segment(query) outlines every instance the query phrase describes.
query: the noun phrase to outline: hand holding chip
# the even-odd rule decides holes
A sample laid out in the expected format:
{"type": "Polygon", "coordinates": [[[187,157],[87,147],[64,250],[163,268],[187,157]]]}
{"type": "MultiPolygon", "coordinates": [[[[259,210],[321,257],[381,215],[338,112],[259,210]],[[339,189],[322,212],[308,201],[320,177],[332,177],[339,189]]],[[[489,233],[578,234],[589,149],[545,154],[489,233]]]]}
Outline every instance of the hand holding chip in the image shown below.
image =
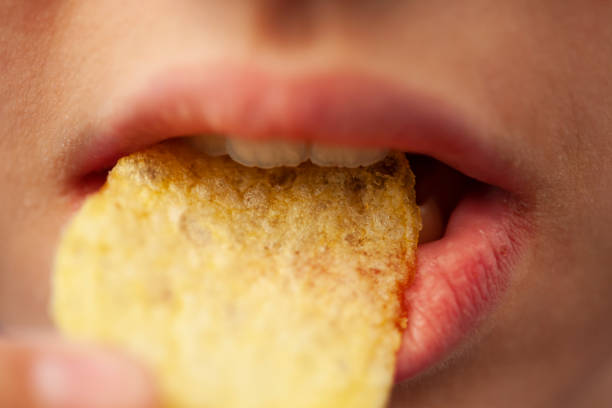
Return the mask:
{"type": "Polygon", "coordinates": [[[157,408],[154,386],[144,370],[128,359],[109,351],[91,350],[79,345],[71,345],[54,338],[21,338],[3,335],[0,339],[0,406],[19,408],[75,408],[79,407],[102,408],[157,408]]]}

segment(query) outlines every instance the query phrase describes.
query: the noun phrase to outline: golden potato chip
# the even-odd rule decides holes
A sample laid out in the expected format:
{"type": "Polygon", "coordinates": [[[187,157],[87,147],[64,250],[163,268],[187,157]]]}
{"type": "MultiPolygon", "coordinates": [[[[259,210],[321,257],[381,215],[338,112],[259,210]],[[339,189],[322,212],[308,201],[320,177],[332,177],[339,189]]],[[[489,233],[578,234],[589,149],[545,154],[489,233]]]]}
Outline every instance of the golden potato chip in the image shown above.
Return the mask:
{"type": "Polygon", "coordinates": [[[323,168],[306,163],[296,168],[260,169],[244,167],[225,157],[208,158],[179,142],[169,142],[122,159],[112,171],[104,188],[88,199],[63,236],[56,259],[53,310],[59,328],[73,337],[123,347],[148,364],[158,376],[166,406],[172,408],[203,407],[224,408],[383,407],[393,381],[396,351],[399,347],[402,321],[401,290],[409,281],[415,264],[415,250],[420,222],[413,189],[414,180],[405,158],[398,154],[365,169],[323,168]]]}

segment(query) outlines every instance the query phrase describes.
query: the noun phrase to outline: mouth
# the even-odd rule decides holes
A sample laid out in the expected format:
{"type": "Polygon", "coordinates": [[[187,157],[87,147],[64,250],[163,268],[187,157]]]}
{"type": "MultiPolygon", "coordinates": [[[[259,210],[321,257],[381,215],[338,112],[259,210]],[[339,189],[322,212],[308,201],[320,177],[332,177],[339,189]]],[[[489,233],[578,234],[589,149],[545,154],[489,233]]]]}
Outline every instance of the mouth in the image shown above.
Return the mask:
{"type": "Polygon", "coordinates": [[[340,72],[298,77],[284,77],[246,68],[226,67],[176,69],[156,76],[141,89],[113,106],[75,155],[75,187],[77,203],[104,183],[107,172],[119,158],[171,138],[184,137],[197,148],[211,155],[226,154],[245,165],[262,167],[293,166],[308,159],[319,165],[352,167],[371,164],[383,158],[389,150],[398,150],[407,154],[416,177],[417,202],[420,206],[423,220],[415,278],[404,294],[407,322],[397,360],[396,381],[412,378],[441,362],[470,334],[499,301],[510,284],[513,266],[519,259],[529,235],[528,209],[524,195],[529,179],[503,151],[498,150],[492,138],[486,138],[461,115],[438,99],[406,90],[364,75],[340,72]]]}

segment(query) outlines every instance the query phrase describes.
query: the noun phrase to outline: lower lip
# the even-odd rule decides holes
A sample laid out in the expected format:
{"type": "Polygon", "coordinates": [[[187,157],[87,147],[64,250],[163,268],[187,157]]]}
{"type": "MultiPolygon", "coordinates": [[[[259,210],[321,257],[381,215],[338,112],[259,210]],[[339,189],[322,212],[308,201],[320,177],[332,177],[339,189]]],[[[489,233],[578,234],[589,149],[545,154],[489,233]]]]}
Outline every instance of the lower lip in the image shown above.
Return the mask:
{"type": "Polygon", "coordinates": [[[437,362],[442,361],[476,326],[490,310],[494,308],[510,283],[512,267],[519,256],[527,236],[528,227],[520,204],[506,193],[490,187],[485,191],[471,193],[462,200],[452,214],[444,237],[440,240],[421,245],[418,250],[418,263],[415,281],[406,292],[404,299],[408,314],[407,326],[398,355],[396,378],[398,382],[412,377],[428,369],[437,362]]]}

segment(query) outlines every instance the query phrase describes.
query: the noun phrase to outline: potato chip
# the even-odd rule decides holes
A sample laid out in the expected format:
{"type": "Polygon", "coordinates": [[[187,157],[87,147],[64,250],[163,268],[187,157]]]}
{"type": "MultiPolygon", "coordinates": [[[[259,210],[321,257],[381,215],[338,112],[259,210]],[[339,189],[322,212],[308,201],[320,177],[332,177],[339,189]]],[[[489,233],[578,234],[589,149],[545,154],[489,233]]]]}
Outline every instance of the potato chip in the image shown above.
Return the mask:
{"type": "Polygon", "coordinates": [[[384,407],[393,381],[396,352],[400,343],[403,313],[400,294],[412,277],[420,221],[413,188],[414,179],[404,155],[396,154],[369,168],[325,168],[305,163],[296,168],[257,169],[244,167],[225,157],[207,157],[174,140],[119,160],[101,191],[89,198],[64,233],[57,255],[54,280],[53,313],[59,327],[73,338],[100,342],[127,350],[149,365],[159,380],[166,407],[270,408],[384,407]]]}

